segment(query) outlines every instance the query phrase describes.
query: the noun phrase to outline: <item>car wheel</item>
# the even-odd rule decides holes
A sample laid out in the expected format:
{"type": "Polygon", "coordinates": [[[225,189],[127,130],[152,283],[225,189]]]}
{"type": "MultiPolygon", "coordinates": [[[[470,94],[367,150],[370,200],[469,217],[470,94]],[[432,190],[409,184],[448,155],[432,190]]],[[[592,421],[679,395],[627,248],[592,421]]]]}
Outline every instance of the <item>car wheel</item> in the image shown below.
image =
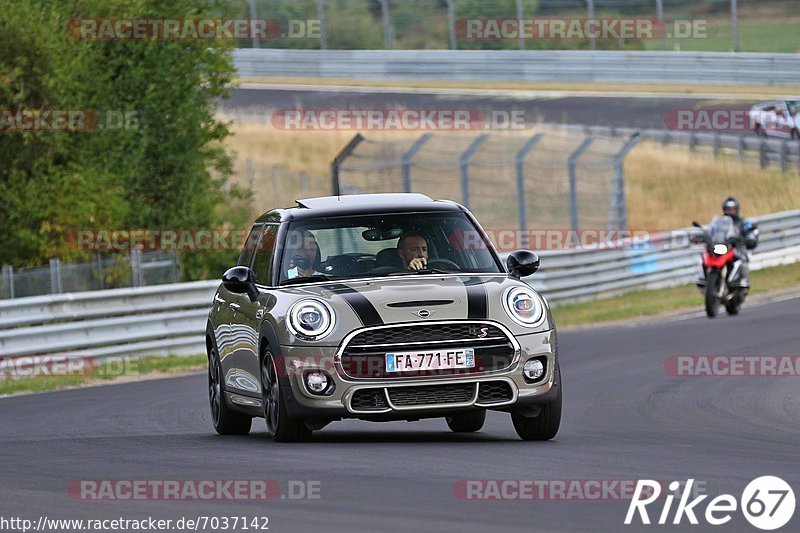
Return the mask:
{"type": "Polygon", "coordinates": [[[456,414],[445,418],[448,426],[453,432],[460,433],[467,433],[480,431],[484,424],[486,417],[486,410],[480,410],[475,412],[456,414]]]}
{"type": "Polygon", "coordinates": [[[512,411],[511,416],[514,427],[518,435],[522,440],[529,441],[538,441],[549,440],[555,437],[559,429],[560,425],[562,409],[562,386],[560,367],[557,367],[557,395],[555,401],[542,407],[537,417],[528,417],[519,412],[512,411]]]}
{"type": "Polygon", "coordinates": [[[212,422],[217,433],[224,435],[244,435],[249,433],[252,425],[252,417],[235,411],[230,408],[224,398],[224,389],[220,362],[216,352],[213,348],[209,354],[208,380],[209,394],[209,400],[212,422]]]}
{"type": "Polygon", "coordinates": [[[280,387],[275,359],[271,352],[267,351],[262,359],[261,372],[264,415],[268,432],[273,439],[278,442],[293,442],[307,440],[311,435],[311,430],[301,421],[290,419],[287,412],[285,399],[280,387]]]}

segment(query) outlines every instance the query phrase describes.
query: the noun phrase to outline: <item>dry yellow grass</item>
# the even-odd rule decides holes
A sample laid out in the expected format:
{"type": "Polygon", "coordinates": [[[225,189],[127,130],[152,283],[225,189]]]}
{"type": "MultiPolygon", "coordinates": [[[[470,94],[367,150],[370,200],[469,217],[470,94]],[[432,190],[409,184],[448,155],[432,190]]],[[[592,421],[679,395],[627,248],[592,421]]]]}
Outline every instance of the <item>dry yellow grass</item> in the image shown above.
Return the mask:
{"type": "Polygon", "coordinates": [[[625,167],[629,227],[651,230],[665,230],[690,226],[692,219],[703,223],[719,212],[721,201],[728,195],[735,195],[742,204],[743,215],[752,216],[800,208],[800,179],[794,170],[784,173],[774,169],[762,170],[753,164],[743,164],[731,157],[713,158],[710,154],[692,153],[682,146],[665,147],[644,142],[634,150],[626,160],[625,167]]]}
{"type": "MultiPolygon", "coordinates": [[[[638,229],[663,230],[686,227],[695,219],[704,222],[719,211],[722,199],[728,195],[736,195],[742,202],[743,215],[752,216],[800,207],[800,179],[794,170],[783,174],[776,170],[762,170],[751,164],[743,164],[734,158],[722,157],[715,159],[709,154],[690,152],[683,146],[663,146],[643,142],[626,158],[625,169],[629,227],[638,229]]],[[[236,156],[234,182],[247,186],[252,185],[254,196],[254,214],[279,206],[288,206],[303,196],[330,195],[330,161],[354,135],[354,131],[283,131],[264,124],[237,122],[232,125],[232,135],[225,144],[236,156]],[[300,173],[309,175],[305,189],[301,188],[300,173]]],[[[517,216],[509,210],[497,209],[494,214],[480,215],[487,227],[513,227],[517,216]]],[[[410,131],[388,132],[369,132],[368,139],[408,142],[419,136],[420,132],[410,131]]],[[[493,196],[507,204],[508,194],[503,195],[496,184],[487,182],[488,188],[476,182],[473,193],[493,196]]],[[[492,136],[531,136],[531,130],[523,132],[501,132],[492,136]]],[[[552,187],[558,185],[563,168],[553,170],[552,187]]],[[[475,178],[485,178],[488,170],[476,168],[473,173],[475,178]]],[[[456,187],[448,196],[458,201],[460,194],[456,187]]],[[[509,170],[498,165],[495,169],[499,176],[509,170]]],[[[564,220],[553,221],[555,226],[564,227],[564,220]]],[[[548,173],[547,166],[539,166],[537,171],[548,173]]]]}

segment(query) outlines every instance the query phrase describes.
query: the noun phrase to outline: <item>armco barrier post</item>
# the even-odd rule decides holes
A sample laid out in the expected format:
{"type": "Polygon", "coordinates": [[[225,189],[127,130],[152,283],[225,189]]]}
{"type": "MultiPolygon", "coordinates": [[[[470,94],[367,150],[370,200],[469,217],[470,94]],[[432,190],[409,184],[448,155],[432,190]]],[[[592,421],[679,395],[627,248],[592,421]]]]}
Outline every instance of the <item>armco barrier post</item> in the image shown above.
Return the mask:
{"type": "Polygon", "coordinates": [[[471,158],[483,144],[487,141],[490,136],[487,134],[483,134],[478,137],[467,149],[460,157],[460,170],[462,194],[462,204],[469,209],[470,194],[468,169],[469,161],[471,158]]]}
{"type": "Polygon", "coordinates": [[[518,203],[519,228],[522,235],[524,235],[527,229],[526,206],[526,200],[524,163],[526,158],[534,147],[540,142],[544,135],[538,134],[532,137],[520,150],[517,154],[515,160],[518,203]]]}
{"type": "Polygon", "coordinates": [[[403,191],[407,193],[413,192],[412,191],[410,168],[411,162],[413,158],[425,144],[429,141],[433,134],[427,133],[421,136],[411,147],[407,152],[403,154],[401,162],[402,166],[402,175],[403,191]]]}
{"type": "Polygon", "coordinates": [[[143,285],[142,281],[141,256],[141,251],[138,249],[132,249],[130,253],[131,274],[132,286],[135,287],[139,287],[143,285]]]}
{"type": "Polygon", "coordinates": [[[581,155],[587,150],[594,140],[592,137],[587,137],[577,149],[573,151],[568,160],[569,187],[570,209],[571,229],[577,233],[579,226],[577,192],[577,185],[576,164],[581,155]]]}
{"type": "Polygon", "coordinates": [[[325,15],[324,4],[324,0],[316,0],[317,11],[317,15],[320,21],[320,50],[327,50],[327,29],[325,15]]]}

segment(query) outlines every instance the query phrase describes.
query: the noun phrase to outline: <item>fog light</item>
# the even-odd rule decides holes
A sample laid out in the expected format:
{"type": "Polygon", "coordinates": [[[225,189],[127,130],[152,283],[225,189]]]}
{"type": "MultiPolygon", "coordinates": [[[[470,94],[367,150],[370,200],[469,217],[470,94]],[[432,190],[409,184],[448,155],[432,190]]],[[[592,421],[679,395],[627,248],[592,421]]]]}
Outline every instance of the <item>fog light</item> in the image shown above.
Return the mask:
{"type": "Polygon", "coordinates": [[[536,359],[529,359],[525,364],[523,368],[523,373],[526,378],[533,381],[537,380],[541,378],[544,372],[544,366],[540,360],[536,359]]]}
{"type": "Polygon", "coordinates": [[[332,382],[328,374],[323,371],[311,371],[305,374],[305,380],[306,386],[311,393],[317,395],[323,395],[330,394],[333,390],[332,382]]]}

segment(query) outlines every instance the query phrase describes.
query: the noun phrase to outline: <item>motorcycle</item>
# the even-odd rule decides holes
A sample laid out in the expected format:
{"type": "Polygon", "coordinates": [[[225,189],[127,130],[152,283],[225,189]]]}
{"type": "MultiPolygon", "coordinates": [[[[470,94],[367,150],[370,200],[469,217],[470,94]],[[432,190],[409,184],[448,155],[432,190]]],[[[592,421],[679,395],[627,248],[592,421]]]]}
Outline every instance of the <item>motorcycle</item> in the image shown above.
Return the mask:
{"type": "Polygon", "coordinates": [[[709,227],[705,228],[696,221],[692,225],[703,230],[702,235],[693,235],[691,241],[696,244],[705,243],[705,249],[702,255],[703,277],[696,283],[699,290],[704,294],[706,315],[710,318],[717,317],[720,305],[724,305],[728,315],[735,315],[739,313],[749,291],[749,286],[740,285],[744,258],[737,252],[737,246],[744,242],[746,249],[754,249],[757,243],[757,226],[751,225],[752,233],[745,239],[731,217],[721,216],[713,219],[709,227]]]}

